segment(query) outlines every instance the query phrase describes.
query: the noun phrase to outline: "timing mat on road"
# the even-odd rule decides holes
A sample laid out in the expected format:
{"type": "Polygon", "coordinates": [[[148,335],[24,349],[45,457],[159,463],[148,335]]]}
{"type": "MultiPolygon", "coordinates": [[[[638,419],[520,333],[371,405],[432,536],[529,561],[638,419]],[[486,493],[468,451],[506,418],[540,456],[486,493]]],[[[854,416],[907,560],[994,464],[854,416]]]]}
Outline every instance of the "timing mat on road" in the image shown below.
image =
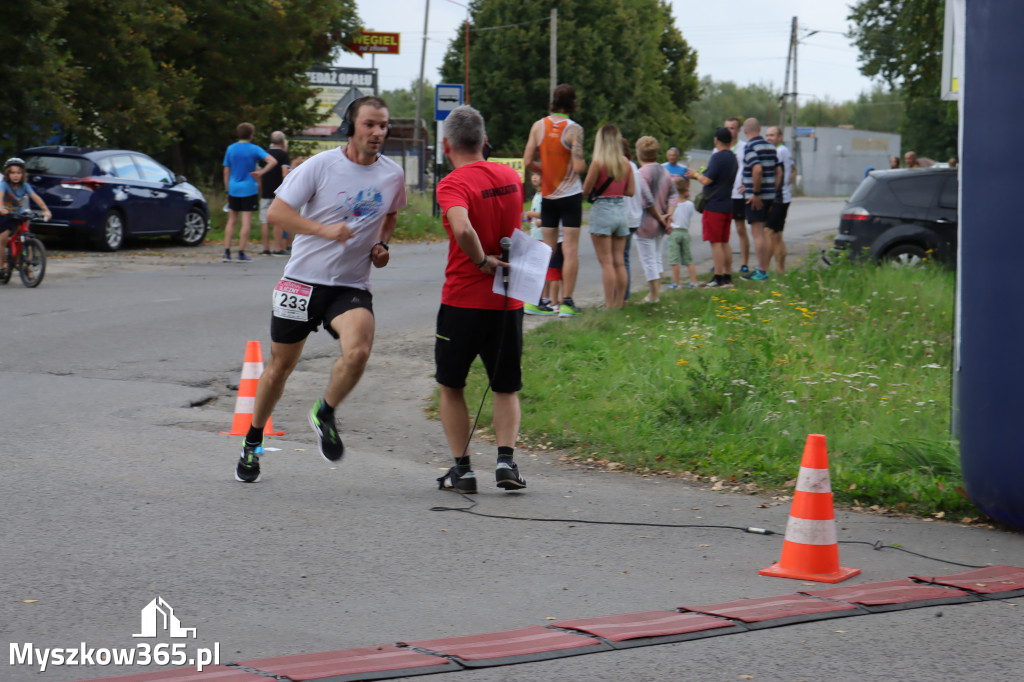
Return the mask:
{"type": "Polygon", "coordinates": [[[387,679],[548,660],[556,658],[734,634],[812,621],[857,616],[932,606],[1024,597],[1024,568],[1000,565],[941,576],[914,576],[904,579],[799,592],[775,597],[740,599],[723,603],[638,612],[612,616],[559,621],[552,624],[484,634],[386,644],[336,651],[250,660],[207,667],[202,671],[180,668],[102,678],[114,682],[266,682],[269,678],[281,682],[346,682],[387,679]]]}

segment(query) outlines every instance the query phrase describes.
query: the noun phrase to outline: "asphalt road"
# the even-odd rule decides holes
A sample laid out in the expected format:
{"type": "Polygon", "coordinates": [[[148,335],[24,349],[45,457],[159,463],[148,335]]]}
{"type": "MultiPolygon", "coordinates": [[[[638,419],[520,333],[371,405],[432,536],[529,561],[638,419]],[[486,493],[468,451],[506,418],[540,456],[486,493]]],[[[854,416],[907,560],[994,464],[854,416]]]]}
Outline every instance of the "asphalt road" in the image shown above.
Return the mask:
{"type": "MultiPolygon", "coordinates": [[[[554,452],[518,452],[529,489],[517,495],[484,488],[475,500],[477,512],[537,518],[580,519],[556,523],[503,520],[430,510],[437,505],[464,506],[464,499],[434,488],[450,458],[440,425],[423,414],[432,389],[432,328],[442,277],[445,245],[395,245],[389,267],[374,274],[378,340],[366,375],[339,413],[349,453],[340,465],[326,465],[316,452],[305,414],[321,391],[336,348],[323,332],[313,338],[272,420],[288,435],[269,439],[262,483],[242,486],[231,475],[241,439],[219,434],[230,426],[246,340],[268,342],[269,294],[284,265],[281,259],[261,258],[250,264],[221,264],[217,247],[159,248],[115,254],[54,253],[43,286],[31,291],[15,283],[0,289],[0,402],[4,407],[0,542],[0,631],[10,646],[134,648],[142,609],[159,595],[185,626],[198,629],[188,648],[220,646],[221,662],[507,630],[561,620],[786,594],[822,585],[758,576],[756,572],[779,559],[783,536],[759,536],[728,529],[590,525],[584,520],[785,528],[789,504],[752,495],[715,491],[671,478],[591,471],[562,464],[554,452]]],[[[448,675],[451,680],[1015,680],[1024,664],[1018,635],[1022,608],[1013,600],[929,608],[789,626],[759,632],[448,675]]],[[[839,511],[839,539],[886,543],[957,563],[1024,565],[1024,536],[992,529],[839,511]]],[[[849,584],[958,572],[963,568],[898,551],[842,544],[842,565],[863,569],[849,584]]],[[[797,252],[833,228],[841,201],[802,199],[792,206],[787,234],[797,252]]],[[[79,680],[146,670],[138,666],[49,667],[43,674],[10,660],[0,661],[0,680],[79,680]]],[[[578,301],[590,305],[602,297],[593,251],[585,237],[578,301]]],[[[473,451],[490,452],[490,445],[476,440],[473,451]]]]}

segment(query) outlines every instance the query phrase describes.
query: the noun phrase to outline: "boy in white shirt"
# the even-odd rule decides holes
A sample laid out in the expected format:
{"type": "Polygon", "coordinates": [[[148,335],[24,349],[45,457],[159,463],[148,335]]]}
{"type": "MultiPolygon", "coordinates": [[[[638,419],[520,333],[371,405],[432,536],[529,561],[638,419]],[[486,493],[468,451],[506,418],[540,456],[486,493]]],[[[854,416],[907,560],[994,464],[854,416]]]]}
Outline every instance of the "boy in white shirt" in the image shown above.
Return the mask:
{"type": "Polygon", "coordinates": [[[668,253],[668,263],[672,268],[672,283],[666,286],[666,289],[678,289],[680,285],[680,278],[681,266],[685,265],[688,269],[690,283],[686,285],[686,289],[692,289],[698,286],[696,269],[692,259],[689,230],[691,221],[695,213],[694,203],[689,199],[689,180],[676,175],[673,180],[676,186],[680,199],[673,214],[672,223],[673,229],[667,238],[666,249],[668,253]]]}

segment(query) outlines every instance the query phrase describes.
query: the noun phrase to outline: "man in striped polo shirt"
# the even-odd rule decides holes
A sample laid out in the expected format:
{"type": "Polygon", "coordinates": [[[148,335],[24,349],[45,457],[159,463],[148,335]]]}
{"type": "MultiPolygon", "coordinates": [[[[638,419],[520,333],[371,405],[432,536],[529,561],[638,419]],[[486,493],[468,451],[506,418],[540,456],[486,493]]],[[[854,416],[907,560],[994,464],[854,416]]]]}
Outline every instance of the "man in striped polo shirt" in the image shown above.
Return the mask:
{"type": "Polygon", "coordinates": [[[749,225],[757,261],[757,269],[752,273],[741,275],[743,279],[759,281],[768,279],[769,245],[764,233],[765,226],[769,212],[775,197],[777,157],[775,147],[762,137],[760,124],[756,118],[748,118],[743,124],[743,131],[747,138],[742,161],[742,172],[744,191],[746,202],[746,220],[749,225]]]}

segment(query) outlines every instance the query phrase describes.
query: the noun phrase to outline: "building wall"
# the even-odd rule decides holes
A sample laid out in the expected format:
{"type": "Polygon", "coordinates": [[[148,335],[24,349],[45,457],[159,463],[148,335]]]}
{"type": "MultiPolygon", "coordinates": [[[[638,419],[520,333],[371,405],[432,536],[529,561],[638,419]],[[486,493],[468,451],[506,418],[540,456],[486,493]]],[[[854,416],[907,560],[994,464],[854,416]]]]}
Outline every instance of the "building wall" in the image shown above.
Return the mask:
{"type": "MultiPolygon", "coordinates": [[[[811,128],[798,128],[795,144],[792,137],[792,129],[786,129],[785,143],[792,151],[796,164],[795,192],[811,196],[850,196],[865,177],[867,169],[881,170],[888,169],[890,156],[901,157],[901,137],[897,134],[843,128],[815,127],[811,128]]],[[[689,165],[697,168],[706,164],[711,154],[710,150],[690,149],[686,155],[689,165]]]]}
{"type": "Polygon", "coordinates": [[[841,128],[816,127],[812,128],[798,128],[795,143],[787,134],[787,144],[793,152],[797,167],[797,186],[803,194],[813,196],[848,196],[853,193],[865,176],[869,168],[879,170],[888,169],[890,156],[900,156],[901,137],[897,134],[841,128]]]}

